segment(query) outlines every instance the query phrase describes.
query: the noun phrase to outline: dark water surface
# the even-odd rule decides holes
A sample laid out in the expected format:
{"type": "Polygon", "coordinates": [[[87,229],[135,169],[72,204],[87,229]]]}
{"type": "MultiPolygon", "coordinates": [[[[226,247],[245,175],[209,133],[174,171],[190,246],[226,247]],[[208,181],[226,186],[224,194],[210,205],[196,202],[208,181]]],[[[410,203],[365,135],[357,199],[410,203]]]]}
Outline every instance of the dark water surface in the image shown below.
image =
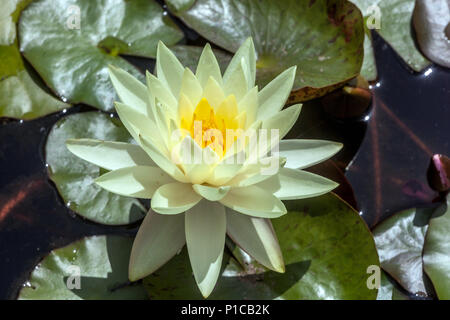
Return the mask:
{"type": "MultiPolygon", "coordinates": [[[[349,166],[347,176],[354,188],[363,217],[370,226],[400,209],[430,202],[436,195],[427,187],[425,175],[431,153],[450,154],[449,140],[450,136],[449,122],[450,118],[450,71],[433,66],[429,75],[411,74],[391,49],[379,37],[375,37],[376,52],[379,72],[379,87],[374,86],[375,99],[367,130],[361,130],[361,122],[349,126],[358,128],[353,135],[362,145],[356,157],[349,166]]],[[[137,230],[138,224],[126,227],[109,227],[90,222],[77,215],[67,208],[48,179],[43,151],[46,138],[51,127],[59,118],[88,108],[78,106],[69,110],[29,122],[0,120],[0,299],[15,298],[21,285],[26,281],[33,267],[51,250],[68,244],[84,236],[99,234],[132,234],[137,230]]],[[[144,62],[136,58],[135,62],[142,67],[144,62]]],[[[355,148],[351,139],[347,144],[355,148]]]]}
{"type": "Polygon", "coordinates": [[[375,35],[375,51],[379,76],[378,82],[372,87],[373,97],[372,110],[369,116],[367,131],[358,153],[348,168],[346,175],[353,187],[363,217],[369,224],[373,225],[400,210],[416,206],[427,205],[438,196],[427,184],[426,173],[432,154],[438,153],[450,156],[450,70],[433,65],[420,74],[411,72],[393,50],[380,37],[375,35]]]}

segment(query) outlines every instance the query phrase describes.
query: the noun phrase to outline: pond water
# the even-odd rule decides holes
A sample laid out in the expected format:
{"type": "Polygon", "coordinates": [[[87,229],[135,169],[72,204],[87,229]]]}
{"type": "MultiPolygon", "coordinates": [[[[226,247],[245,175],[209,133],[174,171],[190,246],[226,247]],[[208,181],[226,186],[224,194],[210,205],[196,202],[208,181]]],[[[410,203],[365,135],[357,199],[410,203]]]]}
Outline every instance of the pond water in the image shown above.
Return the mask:
{"type": "MultiPolygon", "coordinates": [[[[434,66],[423,74],[412,74],[383,40],[375,36],[375,45],[380,81],[373,87],[374,97],[373,107],[365,119],[336,124],[342,132],[341,139],[347,145],[342,157],[355,154],[361,142],[361,147],[353,161],[348,166],[347,177],[353,186],[362,216],[370,226],[400,209],[431,202],[436,195],[427,186],[425,175],[431,153],[450,154],[449,138],[450,102],[450,71],[434,66]]],[[[73,213],[62,200],[48,178],[44,155],[44,146],[48,132],[57,120],[69,114],[92,109],[85,106],[78,106],[34,121],[0,120],[0,299],[15,298],[21,285],[26,281],[32,268],[51,250],[68,244],[84,236],[99,234],[132,234],[137,231],[138,223],[125,227],[107,227],[90,222],[73,213]]],[[[129,59],[142,68],[150,68],[154,63],[141,59],[129,59]]],[[[190,36],[192,42],[198,41],[195,34],[190,36]]]]}

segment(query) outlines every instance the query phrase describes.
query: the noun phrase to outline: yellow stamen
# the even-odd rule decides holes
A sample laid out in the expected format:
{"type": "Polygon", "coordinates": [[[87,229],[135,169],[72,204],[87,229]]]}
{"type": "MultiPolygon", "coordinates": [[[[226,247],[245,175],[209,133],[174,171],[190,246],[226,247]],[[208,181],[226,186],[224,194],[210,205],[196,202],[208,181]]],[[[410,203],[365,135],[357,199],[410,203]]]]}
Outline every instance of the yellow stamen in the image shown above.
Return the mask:
{"type": "Polygon", "coordinates": [[[237,131],[242,131],[245,121],[246,116],[245,111],[238,115],[238,109],[236,100],[234,95],[229,95],[219,106],[215,112],[206,98],[202,98],[192,113],[190,112],[193,108],[189,108],[189,104],[184,97],[180,100],[179,115],[180,113],[180,124],[181,128],[189,132],[196,143],[203,148],[210,146],[218,155],[223,156],[228,148],[238,137],[237,131]],[[233,134],[229,135],[231,141],[227,141],[227,130],[233,130],[233,134]]]}

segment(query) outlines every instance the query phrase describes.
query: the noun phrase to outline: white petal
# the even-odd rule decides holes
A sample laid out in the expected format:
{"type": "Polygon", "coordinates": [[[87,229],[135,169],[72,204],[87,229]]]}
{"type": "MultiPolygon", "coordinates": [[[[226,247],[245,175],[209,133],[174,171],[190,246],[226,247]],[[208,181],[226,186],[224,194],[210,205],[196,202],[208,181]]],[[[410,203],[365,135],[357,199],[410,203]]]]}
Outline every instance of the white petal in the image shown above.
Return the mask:
{"type": "Polygon", "coordinates": [[[171,91],[176,100],[178,99],[181,86],[182,77],[183,75],[184,69],[182,65],[173,53],[159,40],[157,51],[156,68],[157,76],[171,91]]]}
{"type": "Polygon", "coordinates": [[[114,67],[110,65],[108,69],[112,83],[119,97],[123,103],[128,105],[140,112],[145,114],[147,109],[147,102],[149,98],[148,95],[146,86],[127,72],[119,68],[114,67]]]}
{"type": "Polygon", "coordinates": [[[293,126],[297,120],[299,116],[301,110],[302,104],[296,104],[285,109],[273,116],[263,121],[262,128],[265,129],[279,129],[279,139],[282,139],[289,131],[293,126]]]}
{"type": "Polygon", "coordinates": [[[220,105],[225,99],[225,95],[223,91],[221,86],[214,78],[210,77],[207,82],[204,88],[202,96],[207,99],[210,104],[213,108],[213,109],[217,110],[220,105]]]}
{"type": "Polygon", "coordinates": [[[279,272],[284,272],[285,270],[283,258],[278,241],[270,220],[266,219],[252,217],[239,213],[227,208],[227,233],[233,241],[242,249],[264,266],[272,270],[279,272]]]}
{"type": "Polygon", "coordinates": [[[217,160],[217,156],[215,152],[209,147],[202,149],[188,134],[183,140],[175,150],[178,150],[179,158],[182,167],[184,171],[187,178],[194,184],[201,184],[205,182],[211,174],[213,166],[217,160]],[[205,162],[207,156],[207,159],[211,159],[211,163],[205,162]]]}
{"type": "Polygon", "coordinates": [[[196,77],[189,68],[185,68],[182,80],[182,83],[180,93],[186,95],[192,104],[195,106],[197,105],[202,97],[203,89],[196,77]]]}
{"type": "Polygon", "coordinates": [[[153,75],[147,71],[147,81],[148,89],[153,96],[159,101],[164,104],[169,108],[172,118],[176,114],[177,110],[177,99],[161,80],[157,78],[153,75]]]}
{"type": "Polygon", "coordinates": [[[140,227],[134,241],[131,253],[129,267],[129,280],[135,281],[143,278],[157,270],[167,262],[181,250],[185,243],[185,235],[184,230],[185,228],[183,215],[161,215],[149,210],[140,227]]]}
{"type": "Polygon", "coordinates": [[[164,185],[157,189],[152,198],[151,205],[152,209],[157,212],[163,214],[178,214],[183,212],[191,208],[197,204],[202,198],[193,189],[191,184],[187,184],[176,182],[164,185]]]}
{"type": "Polygon", "coordinates": [[[157,131],[156,123],[144,114],[135,110],[131,107],[127,105],[117,102],[115,102],[115,107],[120,119],[127,130],[135,140],[136,142],[140,144],[139,135],[142,135],[149,139],[159,146],[161,146],[161,143],[159,143],[160,137],[158,129],[157,131]]]}
{"type": "Polygon", "coordinates": [[[210,77],[214,78],[215,81],[220,84],[222,83],[222,78],[220,68],[216,58],[213,52],[209,43],[207,43],[204,48],[200,57],[197,68],[196,72],[196,76],[198,79],[202,87],[205,87],[210,77]]]}
{"type": "Polygon", "coordinates": [[[323,140],[309,140],[294,139],[290,140],[281,140],[279,146],[279,155],[287,159],[285,168],[300,169],[308,167],[329,159],[339,151],[343,146],[341,143],[323,140]]]}
{"type": "Polygon", "coordinates": [[[67,148],[74,154],[80,158],[108,170],[114,170],[122,168],[142,165],[145,166],[156,166],[155,164],[140,146],[128,143],[104,141],[91,139],[71,139],[66,141],[67,148]]]}
{"type": "Polygon", "coordinates": [[[264,218],[276,218],[286,214],[287,211],[283,203],[271,193],[257,186],[248,186],[250,187],[238,188],[233,188],[220,202],[226,206],[236,211],[252,216],[264,218]]]}
{"type": "Polygon", "coordinates": [[[268,119],[274,115],[282,109],[286,102],[292,89],[295,77],[296,71],[296,65],[286,70],[264,87],[264,89],[259,92],[258,97],[261,104],[260,105],[257,114],[257,119],[262,120],[268,119]]]}
{"type": "Polygon", "coordinates": [[[253,41],[251,37],[246,39],[246,40],[237,51],[230,62],[226,71],[225,72],[223,77],[224,83],[228,82],[232,78],[234,77],[234,74],[239,67],[240,69],[242,60],[244,61],[245,65],[244,71],[248,89],[254,86],[256,74],[256,55],[253,41]]]}
{"type": "Polygon", "coordinates": [[[231,74],[226,79],[224,76],[224,84],[223,88],[226,96],[234,95],[238,102],[245,96],[249,88],[253,87],[249,87],[247,81],[245,72],[246,66],[245,62],[243,57],[241,62],[231,74]]]}
{"type": "Polygon", "coordinates": [[[278,198],[282,200],[289,200],[300,199],[318,196],[327,193],[336,188],[338,184],[328,179],[318,175],[301,170],[285,168],[281,168],[279,174],[275,175],[269,179],[268,179],[256,185],[273,194],[278,198]]]}
{"type": "Polygon", "coordinates": [[[235,187],[243,187],[252,185],[263,181],[268,179],[272,176],[277,174],[281,165],[283,164],[282,159],[273,156],[271,157],[267,157],[261,158],[255,163],[250,164],[246,164],[238,174],[231,180],[226,184],[235,187]]]}
{"type": "Polygon", "coordinates": [[[222,161],[215,166],[212,170],[211,175],[204,181],[214,186],[220,186],[228,182],[235,177],[242,167],[245,159],[245,153],[243,151],[229,155],[222,159],[222,161]]]}
{"type": "Polygon", "coordinates": [[[196,184],[194,184],[193,187],[194,191],[204,198],[210,201],[218,201],[225,197],[228,192],[229,192],[230,188],[229,186],[214,187],[196,184]]]}
{"type": "Polygon", "coordinates": [[[95,181],[99,186],[109,191],[120,195],[139,198],[144,198],[148,199],[153,197],[154,192],[161,186],[173,182],[173,179],[158,167],[142,166],[131,167],[123,168],[109,172],[97,178],[95,181]]]}
{"type": "Polygon", "coordinates": [[[205,298],[209,296],[213,289],[216,283],[220,273],[221,266],[225,242],[226,224],[226,218],[225,209],[220,203],[204,200],[193,208],[186,212],[185,217],[186,242],[190,260],[196,282],[202,294],[205,298]]]}
{"type": "Polygon", "coordinates": [[[175,179],[181,182],[186,182],[188,181],[186,177],[170,158],[166,154],[162,152],[149,140],[143,136],[139,136],[140,142],[142,147],[154,162],[163,170],[175,179]]]}
{"type": "Polygon", "coordinates": [[[239,112],[245,111],[246,117],[246,123],[245,128],[247,128],[252,124],[254,123],[256,119],[256,115],[258,108],[258,88],[256,85],[254,88],[247,92],[247,93],[239,103],[239,112]]]}

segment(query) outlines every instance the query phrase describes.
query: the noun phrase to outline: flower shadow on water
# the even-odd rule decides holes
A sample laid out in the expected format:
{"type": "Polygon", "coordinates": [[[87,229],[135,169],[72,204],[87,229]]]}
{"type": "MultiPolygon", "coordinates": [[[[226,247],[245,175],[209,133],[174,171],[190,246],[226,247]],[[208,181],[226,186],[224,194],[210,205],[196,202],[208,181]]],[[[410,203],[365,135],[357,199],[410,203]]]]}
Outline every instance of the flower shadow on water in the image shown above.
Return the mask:
{"type": "MultiPolygon", "coordinates": [[[[92,266],[98,270],[108,270],[106,278],[100,277],[81,276],[79,289],[74,288],[70,290],[83,300],[108,299],[146,299],[147,295],[142,285],[142,282],[130,282],[128,279],[128,264],[132,241],[127,242],[119,241],[122,239],[115,237],[107,237],[106,243],[109,265],[99,266],[92,266]]],[[[68,277],[64,277],[64,282],[67,283],[68,277]]],[[[97,263],[105,260],[100,258],[97,263]]],[[[80,266],[82,275],[84,270],[80,266]]]]}

